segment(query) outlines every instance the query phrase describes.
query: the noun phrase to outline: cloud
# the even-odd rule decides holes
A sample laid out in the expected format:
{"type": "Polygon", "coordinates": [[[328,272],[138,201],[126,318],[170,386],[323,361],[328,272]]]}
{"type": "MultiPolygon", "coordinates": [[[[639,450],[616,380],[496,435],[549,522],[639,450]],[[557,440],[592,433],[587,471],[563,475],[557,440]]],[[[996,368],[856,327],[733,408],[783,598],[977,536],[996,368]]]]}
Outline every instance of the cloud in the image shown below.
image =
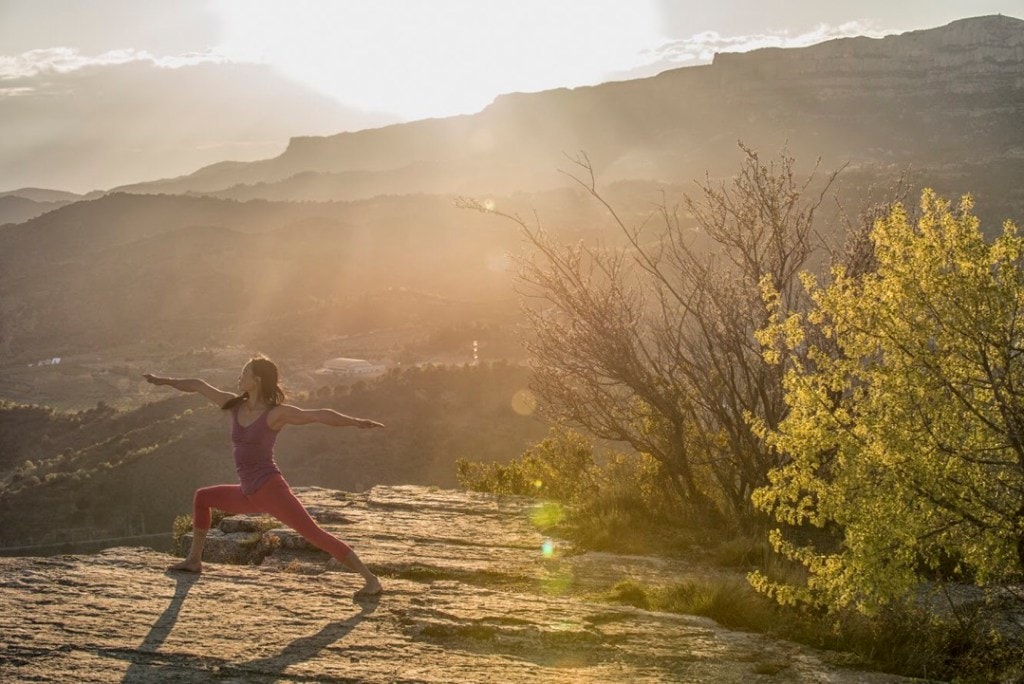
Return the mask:
{"type": "Polygon", "coordinates": [[[774,32],[737,36],[724,36],[714,31],[706,31],[681,40],[668,41],[651,52],[655,60],[678,63],[697,62],[710,62],[716,52],[746,52],[751,50],[769,47],[788,48],[804,47],[832,39],[856,36],[880,37],[894,32],[874,30],[854,20],[837,26],[820,24],[811,30],[791,37],[787,32],[774,32]]]}
{"type": "Polygon", "coordinates": [[[627,72],[616,74],[616,78],[633,78],[653,75],[664,70],[710,63],[716,53],[727,52],[738,53],[764,48],[799,48],[838,38],[861,36],[876,38],[899,32],[895,30],[879,30],[858,21],[851,21],[837,25],[819,24],[809,31],[793,35],[786,31],[770,32],[731,36],[723,35],[716,31],[706,31],[684,38],[667,41],[655,48],[641,53],[640,60],[643,64],[627,72]]]}
{"type": "MultiPolygon", "coordinates": [[[[76,49],[67,46],[31,50],[15,56],[0,55],[0,83],[7,81],[25,81],[51,75],[65,75],[84,69],[138,63],[143,63],[160,68],[178,68],[203,64],[224,64],[231,60],[216,51],[195,52],[179,55],[158,57],[146,50],[128,49],[111,50],[94,56],[83,55],[76,49]]],[[[25,89],[32,86],[25,86],[16,88],[1,88],[0,94],[25,94],[25,89]]]]}
{"type": "Polygon", "coordinates": [[[226,160],[248,161],[278,156],[293,136],[333,134],[392,123],[372,113],[356,111],[280,76],[268,65],[238,63],[207,52],[162,59],[146,51],[113,51],[91,56],[66,48],[34,51],[0,62],[0,117],[5,135],[0,136],[0,189],[31,186],[69,188],[79,192],[188,173],[206,165],[226,160]]]}

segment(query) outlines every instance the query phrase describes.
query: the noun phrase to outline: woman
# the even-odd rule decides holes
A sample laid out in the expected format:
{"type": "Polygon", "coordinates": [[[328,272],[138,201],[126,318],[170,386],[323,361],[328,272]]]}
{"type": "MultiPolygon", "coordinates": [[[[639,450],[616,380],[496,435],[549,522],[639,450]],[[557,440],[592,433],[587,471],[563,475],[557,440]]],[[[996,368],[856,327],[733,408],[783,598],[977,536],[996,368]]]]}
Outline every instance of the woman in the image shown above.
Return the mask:
{"type": "Polygon", "coordinates": [[[284,403],[284,394],[278,383],[278,368],[266,357],[256,356],[246,363],[238,379],[238,386],[241,394],[237,396],[213,387],[201,379],[171,379],[145,374],[145,379],[155,385],[166,385],[183,392],[197,392],[232,414],[232,439],[235,463],[240,485],[221,485],[197,489],[194,497],[192,546],[186,560],[170,566],[170,570],[202,572],[201,557],[211,521],[211,507],[233,514],[268,513],[295,530],[314,545],[326,551],[345,566],[362,575],[366,584],[356,593],[357,597],[377,595],[383,590],[379,580],[361,561],[349,546],[318,526],[292,492],[273,459],[273,448],[278,432],[286,426],[318,423],[341,427],[377,428],[384,426],[376,421],[348,416],[329,409],[305,410],[284,403]]]}

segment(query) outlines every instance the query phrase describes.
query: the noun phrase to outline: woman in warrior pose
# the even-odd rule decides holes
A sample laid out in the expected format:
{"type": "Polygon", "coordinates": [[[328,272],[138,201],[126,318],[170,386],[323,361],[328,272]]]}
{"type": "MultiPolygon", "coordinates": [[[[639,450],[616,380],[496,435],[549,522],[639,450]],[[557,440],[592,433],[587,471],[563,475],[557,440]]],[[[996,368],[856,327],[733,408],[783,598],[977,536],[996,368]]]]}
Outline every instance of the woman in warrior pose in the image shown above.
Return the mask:
{"type": "Polygon", "coordinates": [[[362,575],[366,584],[356,593],[356,597],[378,595],[382,589],[380,582],[348,545],[319,527],[292,492],[273,459],[273,448],[279,431],[286,426],[318,423],[341,427],[378,428],[384,425],[373,420],[351,417],[329,409],[305,410],[284,403],[284,394],[278,383],[278,368],[266,357],[256,356],[244,365],[238,380],[239,396],[220,390],[199,379],[171,379],[145,374],[146,380],[155,385],[166,385],[183,392],[198,392],[221,408],[231,412],[233,452],[240,484],[199,488],[194,495],[192,546],[186,560],[170,566],[170,570],[202,572],[201,558],[207,534],[211,524],[211,507],[233,514],[268,513],[295,530],[314,545],[326,551],[345,566],[362,575]]]}

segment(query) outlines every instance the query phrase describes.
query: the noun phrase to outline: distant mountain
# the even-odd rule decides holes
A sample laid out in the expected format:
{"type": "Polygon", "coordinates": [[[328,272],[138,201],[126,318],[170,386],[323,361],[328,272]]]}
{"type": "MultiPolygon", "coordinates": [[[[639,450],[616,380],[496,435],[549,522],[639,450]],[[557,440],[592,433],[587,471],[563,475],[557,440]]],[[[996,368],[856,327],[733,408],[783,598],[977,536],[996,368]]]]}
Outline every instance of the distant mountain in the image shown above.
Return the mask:
{"type": "Polygon", "coordinates": [[[90,67],[64,72],[48,71],[37,76],[5,81],[5,86],[18,90],[17,96],[0,97],[0,118],[4,123],[4,134],[0,140],[0,190],[30,184],[84,191],[191,171],[201,166],[226,159],[258,159],[279,153],[288,139],[298,131],[317,134],[376,126],[393,121],[393,117],[355,110],[280,76],[268,66],[210,63],[174,68],[160,67],[148,61],[90,67]]]}
{"type": "Polygon", "coordinates": [[[11,223],[21,223],[83,198],[81,195],[64,191],[35,188],[22,188],[6,192],[0,192],[0,225],[11,223]]]}
{"type": "Polygon", "coordinates": [[[69,201],[35,201],[11,194],[0,195],[0,225],[12,223],[20,223],[31,219],[70,203],[69,201]]]}
{"type": "Polygon", "coordinates": [[[437,119],[323,137],[294,138],[281,156],[256,162],[222,162],[177,179],[127,186],[120,192],[62,207],[15,226],[0,227],[0,356],[23,361],[110,347],[122,341],[171,346],[301,344],[319,354],[321,341],[365,326],[401,325],[400,313],[422,328],[405,334],[424,338],[450,302],[505,302],[513,295],[505,255],[523,246],[510,224],[453,207],[457,195],[492,198],[504,210],[533,215],[575,239],[607,227],[607,218],[557,170],[573,167],[563,154],[586,150],[606,192],[625,217],[642,217],[663,197],[672,203],[697,177],[727,177],[738,167],[737,139],[769,156],[785,144],[804,170],[820,157],[826,170],[848,164],[841,180],[848,210],[857,213],[869,189],[913,168],[912,182],[946,194],[974,192],[984,225],[995,229],[1005,217],[1024,222],[1024,21],[1007,17],[984,17],[882,39],[851,38],[793,50],[769,49],[717,57],[712,65],[674,70],[656,77],[584,88],[502,96],[477,115],[437,119]],[[356,305],[368,293],[395,290],[429,294],[431,305],[377,307],[356,305]]]}
{"type": "Polygon", "coordinates": [[[36,188],[21,188],[16,190],[4,192],[0,192],[0,198],[11,197],[17,197],[30,200],[36,202],[67,202],[80,200],[83,196],[75,193],[59,190],[36,188]]]}
{"type": "Polygon", "coordinates": [[[847,37],[800,49],[763,49],[741,54],[718,54],[712,65],[672,70],[650,78],[587,87],[502,96],[479,114],[415,122],[324,137],[294,137],[282,155],[258,162],[217,164],[179,178],[121,187],[124,192],[205,193],[227,198],[355,199],[402,192],[507,193],[556,187],[566,181],[556,170],[569,166],[563,154],[586,150],[603,181],[637,179],[684,183],[709,171],[713,176],[731,172],[737,138],[760,149],[776,149],[786,143],[799,160],[822,158],[827,165],[913,166],[944,176],[958,173],[963,163],[973,164],[966,177],[976,188],[1006,174],[1020,174],[1024,163],[1024,21],[1003,15],[961,20],[939,28],[876,39],[847,37]]]}
{"type": "Polygon", "coordinates": [[[493,264],[518,244],[509,225],[481,227],[477,215],[455,208],[451,197],[408,197],[356,203],[240,202],[210,198],[116,194],[69,205],[19,225],[0,227],[0,354],[10,361],[68,354],[87,349],[108,348],[126,340],[152,345],[167,343],[184,347],[246,343],[262,346],[292,341],[306,348],[326,336],[356,332],[359,325],[432,325],[447,318],[445,299],[432,306],[402,307],[404,321],[391,316],[386,305],[364,315],[360,301],[367,293],[395,287],[458,299],[507,300],[512,296],[508,274],[493,264]]]}

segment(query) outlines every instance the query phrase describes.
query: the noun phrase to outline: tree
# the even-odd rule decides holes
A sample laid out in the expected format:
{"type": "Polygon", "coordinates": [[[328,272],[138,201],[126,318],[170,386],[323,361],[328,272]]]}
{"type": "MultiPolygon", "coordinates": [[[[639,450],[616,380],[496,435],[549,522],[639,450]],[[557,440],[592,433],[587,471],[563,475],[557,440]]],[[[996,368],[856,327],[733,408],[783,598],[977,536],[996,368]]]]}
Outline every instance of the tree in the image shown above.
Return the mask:
{"type": "MultiPolygon", "coordinates": [[[[755,574],[754,584],[785,602],[801,600],[868,610],[902,595],[926,577],[946,572],[982,583],[1019,576],[1024,568],[1024,260],[1024,241],[1008,221],[995,241],[985,241],[967,196],[954,212],[950,203],[925,190],[916,226],[899,203],[873,227],[874,268],[852,273],[839,265],[827,286],[819,286],[811,276],[802,277],[814,305],[806,316],[776,310],[760,335],[773,361],[787,364],[784,395],[789,412],[777,427],[762,426],[764,435],[789,461],[770,474],[770,484],[755,493],[754,503],[786,525],[829,526],[840,531],[842,544],[830,551],[790,540],[778,529],[770,535],[776,549],[808,567],[807,585],[792,587],[755,574]]],[[[775,290],[766,284],[767,300],[774,306],[775,290]]]]}
{"type": "MultiPolygon", "coordinates": [[[[687,515],[697,522],[745,523],[751,518],[750,494],[767,481],[767,472],[779,462],[773,450],[750,427],[750,415],[773,427],[782,417],[781,369],[765,362],[754,332],[768,324],[758,285],[765,279],[774,285],[781,305],[797,307],[803,295],[796,276],[814,251],[812,228],[816,211],[836,175],[831,173],[818,193],[809,192],[816,174],[799,183],[794,173],[794,160],[783,152],[777,161],[763,163],[755,152],[741,145],[744,156],[738,175],[728,184],[704,180],[695,198],[685,197],[683,204],[694,224],[686,224],[664,204],[656,213],[662,230],[651,236],[648,221],[629,227],[597,190],[592,168],[585,156],[576,161],[583,174],[574,180],[607,210],[624,241],[623,247],[565,245],[539,225],[530,225],[517,216],[502,215],[516,222],[534,251],[519,260],[519,286],[527,301],[525,309],[533,335],[527,346],[535,365],[533,387],[556,422],[584,428],[601,438],[626,442],[658,462],[687,515]]],[[[462,204],[485,211],[494,209],[468,201],[462,204]]]]}

